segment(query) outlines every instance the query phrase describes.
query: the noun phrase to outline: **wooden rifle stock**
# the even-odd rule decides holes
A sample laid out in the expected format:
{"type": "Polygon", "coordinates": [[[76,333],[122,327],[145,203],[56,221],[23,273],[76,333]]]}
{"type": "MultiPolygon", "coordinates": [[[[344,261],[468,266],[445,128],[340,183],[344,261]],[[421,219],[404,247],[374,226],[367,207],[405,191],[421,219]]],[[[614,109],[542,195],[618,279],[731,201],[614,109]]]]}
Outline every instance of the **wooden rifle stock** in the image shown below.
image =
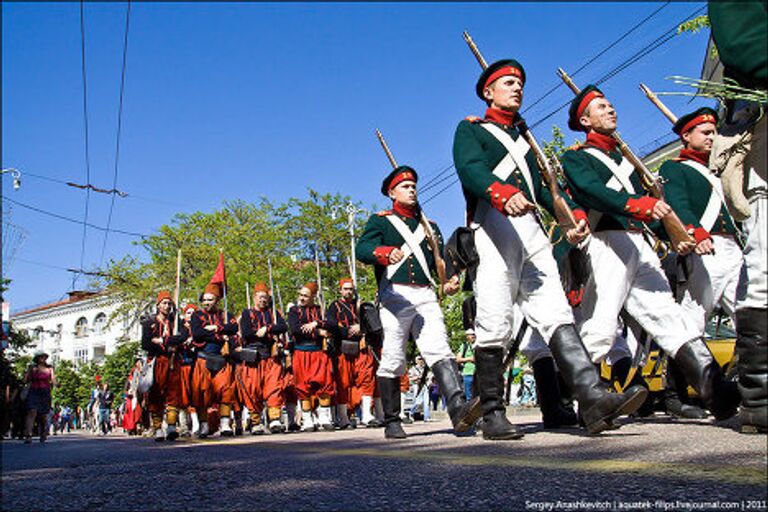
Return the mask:
{"type": "MultiPolygon", "coordinates": [[[[616,131],[610,135],[618,142],[618,147],[622,154],[633,166],[640,175],[641,181],[646,191],[653,197],[663,201],[664,197],[663,186],[661,182],[633,152],[616,131]]],[[[673,248],[677,249],[682,242],[696,243],[688,232],[674,210],[662,218],[662,222],[666,231],[670,238],[673,248]]],[[[557,74],[576,96],[582,91],[562,68],[558,68],[557,74]]]]}
{"type": "Polygon", "coordinates": [[[676,123],[678,119],[669,109],[645,84],[641,83],[639,86],[641,90],[645,95],[662,113],[669,120],[674,124],[676,123]]]}
{"type": "MultiPolygon", "coordinates": [[[[546,155],[539,145],[526,123],[522,119],[518,127],[520,132],[533,151],[536,158],[542,171],[542,178],[549,189],[552,196],[555,215],[559,225],[566,231],[577,227],[577,222],[569,205],[562,196],[557,179],[557,174],[546,155]]],[[[467,31],[463,31],[463,37],[482,69],[484,70],[488,67],[487,62],[479,50],[477,46],[467,31]]]]}
{"type": "MultiPolygon", "coordinates": [[[[443,287],[447,281],[446,276],[446,264],[440,253],[439,246],[436,236],[426,215],[423,210],[419,207],[419,221],[425,233],[428,244],[432,252],[440,284],[438,287],[438,296],[442,299],[443,291],[443,287]]],[[[380,130],[376,129],[376,135],[393,169],[397,168],[398,165],[380,130]]]]}

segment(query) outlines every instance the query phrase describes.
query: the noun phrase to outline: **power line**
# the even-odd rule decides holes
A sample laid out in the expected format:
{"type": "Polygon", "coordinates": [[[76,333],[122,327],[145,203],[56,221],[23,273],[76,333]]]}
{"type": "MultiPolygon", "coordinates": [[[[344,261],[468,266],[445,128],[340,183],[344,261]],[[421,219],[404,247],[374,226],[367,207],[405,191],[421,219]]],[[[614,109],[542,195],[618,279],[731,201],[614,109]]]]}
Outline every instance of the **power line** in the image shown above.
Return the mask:
{"type": "MultiPolygon", "coordinates": [[[[122,60],[121,80],[119,102],[116,141],[116,148],[113,181],[113,190],[116,190],[118,174],[120,150],[123,105],[128,43],[130,14],[131,8],[130,0],[128,0],[126,14],[124,41],[122,60]]],[[[113,214],[115,202],[115,194],[113,194],[111,199],[106,230],[103,241],[99,263],[99,267],[103,261],[113,214]]]]}
{"type": "MultiPolygon", "coordinates": [[[[106,231],[107,227],[99,226],[87,222],[85,223],[79,220],[32,206],[17,201],[6,196],[2,196],[2,201],[7,201],[20,207],[40,213],[48,216],[67,221],[72,223],[81,224],[87,227],[101,231],[106,231]]],[[[135,237],[145,238],[149,236],[145,234],[123,230],[112,228],[109,230],[112,232],[135,237]]]]}
{"type": "Polygon", "coordinates": [[[451,163],[437,173],[424,183],[421,187],[422,191],[425,188],[429,187],[431,184],[440,179],[441,175],[443,175],[450,170],[453,166],[453,164],[451,163]]]}
{"type": "Polygon", "coordinates": [[[446,175],[441,179],[421,188],[419,192],[423,194],[424,193],[439,186],[455,176],[453,173],[446,175]]]}
{"type": "MultiPolygon", "coordinates": [[[[87,93],[87,81],[86,66],[85,33],[84,6],[84,0],[80,0],[80,24],[81,46],[81,64],[83,91],[83,106],[85,146],[86,183],[90,183],[89,133],[88,126],[87,93]]],[[[80,267],[83,267],[85,252],[87,232],[86,228],[88,221],[90,189],[86,189],[86,194],[84,215],[82,223],[83,229],[81,244],[80,267]]],[[[79,274],[74,274],[71,287],[74,288],[79,274]]]]}
{"type": "Polygon", "coordinates": [[[454,177],[456,178],[448,184],[430,197],[424,201],[423,200],[422,204],[426,204],[428,203],[446,191],[455,184],[460,181],[458,177],[454,177]]]}
{"type": "MultiPolygon", "coordinates": [[[[660,7],[624,33],[617,39],[582,65],[570,75],[575,76],[631,34],[643,25],[671,3],[668,1],[660,7]]],[[[558,89],[564,84],[560,81],[551,88],[542,96],[524,109],[521,113],[524,113],[528,111],[558,89]]]]}

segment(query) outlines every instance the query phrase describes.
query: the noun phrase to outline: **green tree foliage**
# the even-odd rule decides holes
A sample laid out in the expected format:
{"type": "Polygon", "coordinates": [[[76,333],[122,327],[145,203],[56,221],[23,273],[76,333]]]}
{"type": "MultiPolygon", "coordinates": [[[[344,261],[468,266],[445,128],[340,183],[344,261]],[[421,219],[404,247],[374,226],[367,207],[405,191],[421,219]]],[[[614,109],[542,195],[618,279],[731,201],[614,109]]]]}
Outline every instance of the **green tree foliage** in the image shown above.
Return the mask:
{"type": "Polygon", "coordinates": [[[120,397],[126,384],[128,374],[130,370],[134,365],[135,359],[139,353],[140,345],[140,341],[132,341],[119,344],[115,352],[106,357],[101,370],[102,379],[106,381],[116,397],[120,397]]]}
{"type": "MultiPolygon", "coordinates": [[[[709,29],[711,26],[708,15],[702,15],[691,19],[679,25],[677,32],[678,35],[687,33],[690,34],[696,34],[705,29],[709,29]]],[[[718,58],[717,49],[713,43],[709,58],[714,59],[718,58]]]]}
{"type": "Polygon", "coordinates": [[[53,404],[59,406],[81,404],[81,398],[82,378],[77,369],[72,362],[65,360],[56,365],[55,370],[57,385],[53,390],[52,394],[53,404]]]}
{"type": "Polygon", "coordinates": [[[32,355],[24,355],[13,358],[11,362],[13,371],[17,378],[21,380],[24,376],[27,370],[32,363],[32,355]]]}
{"type": "Polygon", "coordinates": [[[101,369],[99,365],[92,361],[78,367],[78,375],[80,378],[77,390],[75,396],[75,401],[73,405],[78,405],[84,408],[86,407],[90,397],[91,391],[96,386],[96,375],[101,375],[101,369]]]}

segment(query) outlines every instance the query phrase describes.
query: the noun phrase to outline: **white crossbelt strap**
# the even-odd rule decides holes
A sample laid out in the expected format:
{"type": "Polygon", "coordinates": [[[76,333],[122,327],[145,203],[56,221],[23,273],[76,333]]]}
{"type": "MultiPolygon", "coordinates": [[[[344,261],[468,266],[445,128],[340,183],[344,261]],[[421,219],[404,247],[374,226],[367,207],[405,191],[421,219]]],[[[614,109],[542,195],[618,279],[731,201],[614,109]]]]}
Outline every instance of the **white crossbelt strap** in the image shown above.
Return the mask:
{"type": "Polygon", "coordinates": [[[680,163],[684,163],[698,172],[708,181],[712,188],[707,205],[700,219],[700,223],[705,230],[711,231],[724,204],[724,198],[720,179],[713,174],[706,166],[692,160],[685,160],[680,163]]]}
{"type": "MultiPolygon", "coordinates": [[[[629,193],[635,193],[634,188],[630,180],[631,174],[634,170],[633,166],[625,159],[623,159],[621,165],[616,164],[612,159],[596,148],[585,148],[584,150],[596,158],[608,168],[614,176],[606,183],[606,187],[615,191],[625,190],[629,193]]],[[[588,219],[591,226],[597,226],[602,216],[601,212],[591,209],[588,215],[588,219]]]]}
{"type": "Polygon", "coordinates": [[[407,224],[398,217],[394,215],[386,215],[387,219],[403,238],[405,242],[401,248],[403,252],[404,256],[398,263],[387,267],[387,279],[391,279],[397,271],[411,254],[416,258],[423,271],[433,286],[435,285],[433,280],[424,254],[421,247],[421,243],[426,237],[423,227],[420,223],[415,231],[411,231],[407,224]]]}
{"type": "Polygon", "coordinates": [[[537,202],[530,172],[525,156],[531,147],[528,144],[521,135],[515,142],[510,135],[496,125],[489,123],[483,123],[480,125],[484,128],[506,148],[508,153],[493,170],[493,174],[502,180],[506,180],[516,168],[520,169],[529,191],[533,202],[537,202]]]}

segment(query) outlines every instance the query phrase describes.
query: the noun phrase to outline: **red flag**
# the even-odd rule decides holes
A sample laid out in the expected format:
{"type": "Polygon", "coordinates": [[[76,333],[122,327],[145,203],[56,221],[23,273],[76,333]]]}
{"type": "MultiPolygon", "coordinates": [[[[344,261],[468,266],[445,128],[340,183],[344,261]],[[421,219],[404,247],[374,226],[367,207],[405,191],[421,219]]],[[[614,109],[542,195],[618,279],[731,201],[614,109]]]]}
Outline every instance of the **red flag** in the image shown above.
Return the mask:
{"type": "Polygon", "coordinates": [[[226,279],[224,259],[223,252],[220,252],[219,262],[215,272],[209,283],[210,284],[218,284],[226,287],[226,279]]]}

